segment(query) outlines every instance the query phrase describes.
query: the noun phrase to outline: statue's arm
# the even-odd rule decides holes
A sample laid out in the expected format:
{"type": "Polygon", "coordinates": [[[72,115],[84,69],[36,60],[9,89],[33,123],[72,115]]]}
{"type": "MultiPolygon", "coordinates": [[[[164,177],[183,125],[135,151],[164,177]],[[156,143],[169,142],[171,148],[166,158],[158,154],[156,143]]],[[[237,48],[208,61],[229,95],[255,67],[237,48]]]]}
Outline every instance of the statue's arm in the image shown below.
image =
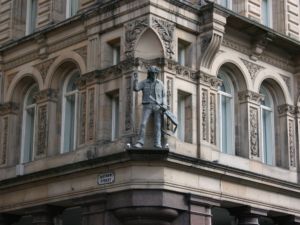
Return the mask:
{"type": "Polygon", "coordinates": [[[133,86],[133,90],[136,92],[140,91],[143,87],[143,83],[141,82],[142,83],[138,83],[138,70],[137,68],[134,72],[133,86]]]}

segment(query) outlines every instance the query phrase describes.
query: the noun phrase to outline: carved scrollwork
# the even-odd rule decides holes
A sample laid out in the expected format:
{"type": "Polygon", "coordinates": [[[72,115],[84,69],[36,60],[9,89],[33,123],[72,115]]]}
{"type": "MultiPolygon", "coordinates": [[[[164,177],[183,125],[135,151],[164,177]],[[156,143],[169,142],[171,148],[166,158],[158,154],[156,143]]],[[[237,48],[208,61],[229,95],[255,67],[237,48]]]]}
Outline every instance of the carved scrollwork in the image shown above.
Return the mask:
{"type": "Polygon", "coordinates": [[[258,115],[257,109],[253,108],[250,108],[250,141],[251,155],[256,156],[258,156],[258,143],[257,139],[258,137],[258,133],[257,129],[258,125],[257,122],[258,124],[257,117],[258,119],[257,113],[258,115]]]}
{"type": "Polygon", "coordinates": [[[47,142],[47,106],[44,106],[39,108],[39,113],[38,130],[39,128],[38,137],[38,148],[37,155],[45,154],[46,150],[47,142]]]}
{"type": "Polygon", "coordinates": [[[95,90],[93,89],[89,91],[90,98],[89,101],[89,140],[93,140],[94,136],[94,110],[95,112],[94,107],[94,98],[95,90]]]}
{"type": "Polygon", "coordinates": [[[81,94],[81,113],[82,117],[81,126],[81,136],[80,140],[81,144],[85,143],[86,126],[86,93],[84,92],[82,93],[81,94]]]}
{"type": "Polygon", "coordinates": [[[211,144],[215,144],[215,96],[216,95],[212,94],[210,96],[210,140],[211,144]]]}
{"type": "Polygon", "coordinates": [[[200,83],[213,88],[216,89],[219,87],[217,86],[221,86],[223,81],[220,79],[216,77],[205,73],[200,71],[199,71],[196,73],[196,77],[200,78],[199,79],[200,83]]]}
{"type": "Polygon", "coordinates": [[[148,19],[149,18],[142,18],[129,23],[125,24],[125,54],[127,58],[130,58],[134,56],[134,47],[137,39],[139,35],[145,28],[149,26],[148,19]]]}
{"type": "Polygon", "coordinates": [[[87,61],[87,46],[85,46],[83,47],[75,50],[75,52],[76,52],[83,58],[86,63],[87,61]]]}
{"type": "Polygon", "coordinates": [[[202,53],[206,50],[212,39],[212,33],[211,33],[204,35],[201,39],[201,53],[202,53]]]}
{"type": "Polygon", "coordinates": [[[166,21],[153,17],[152,20],[153,27],[156,29],[159,34],[165,45],[166,53],[167,58],[171,59],[173,58],[172,55],[174,55],[173,46],[173,37],[175,25],[176,24],[166,21]]]}
{"type": "Polygon", "coordinates": [[[280,75],[286,84],[289,91],[290,93],[291,91],[290,82],[290,78],[281,74],[280,75]]]}
{"type": "MultiPolygon", "coordinates": [[[[169,78],[167,81],[167,109],[170,110],[171,106],[171,82],[172,82],[169,78]]],[[[171,130],[171,120],[170,122],[169,118],[167,118],[167,130],[171,130]]]]}
{"type": "Polygon", "coordinates": [[[7,70],[18,66],[26,63],[27,62],[31,61],[35,59],[39,58],[39,50],[31,52],[30,52],[26,54],[12,60],[8,61],[4,63],[4,70],[7,70]]]}

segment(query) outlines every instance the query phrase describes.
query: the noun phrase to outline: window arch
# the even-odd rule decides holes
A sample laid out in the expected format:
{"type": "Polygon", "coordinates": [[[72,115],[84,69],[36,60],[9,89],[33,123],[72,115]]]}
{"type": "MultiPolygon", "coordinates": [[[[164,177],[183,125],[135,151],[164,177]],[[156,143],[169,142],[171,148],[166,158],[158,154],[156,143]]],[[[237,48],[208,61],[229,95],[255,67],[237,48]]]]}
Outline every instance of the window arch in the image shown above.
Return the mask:
{"type": "Polygon", "coordinates": [[[234,154],[234,141],[233,143],[234,133],[234,101],[233,97],[234,91],[233,86],[231,82],[229,77],[225,74],[223,73],[219,73],[217,77],[223,80],[222,86],[218,87],[218,105],[219,111],[218,113],[219,123],[218,123],[220,127],[219,130],[219,141],[220,151],[225,153],[234,154]]]}
{"type": "Polygon", "coordinates": [[[262,162],[266,164],[273,165],[274,163],[273,156],[274,158],[273,149],[273,144],[274,140],[273,136],[274,136],[273,132],[274,128],[274,105],[272,97],[266,87],[262,86],[261,87],[259,92],[264,95],[264,100],[260,102],[261,120],[261,130],[262,136],[261,134],[262,144],[262,162]]]}
{"type": "Polygon", "coordinates": [[[76,71],[72,71],[66,79],[63,87],[62,116],[62,128],[61,149],[61,153],[69,152],[75,150],[76,146],[77,123],[78,99],[78,91],[75,79],[79,77],[80,75],[78,70],[74,70],[76,71]]]}
{"type": "Polygon", "coordinates": [[[35,134],[36,112],[36,101],[33,95],[36,92],[38,92],[38,88],[37,84],[33,84],[28,90],[25,95],[24,101],[23,112],[22,138],[21,153],[21,163],[25,163],[33,161],[34,157],[34,150],[35,134]]]}

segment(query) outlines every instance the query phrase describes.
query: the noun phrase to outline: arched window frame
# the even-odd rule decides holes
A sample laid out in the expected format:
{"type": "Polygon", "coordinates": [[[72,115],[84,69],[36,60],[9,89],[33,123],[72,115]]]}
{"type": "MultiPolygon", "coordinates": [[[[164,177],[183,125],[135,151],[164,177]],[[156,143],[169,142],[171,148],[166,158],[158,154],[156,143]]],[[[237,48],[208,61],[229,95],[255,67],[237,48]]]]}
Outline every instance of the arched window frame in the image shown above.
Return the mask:
{"type": "Polygon", "coordinates": [[[37,113],[37,104],[35,103],[28,105],[27,106],[28,99],[30,95],[33,90],[33,89],[37,87],[37,84],[33,84],[27,91],[24,99],[23,110],[22,134],[21,151],[21,155],[20,162],[21,164],[33,161],[34,160],[35,146],[35,132],[37,113]],[[33,126],[29,132],[27,130],[29,125],[27,124],[28,120],[27,115],[28,117],[28,111],[32,109],[33,109],[34,114],[32,120],[31,118],[32,122],[31,126],[33,126]],[[26,140],[31,140],[32,142],[32,148],[30,149],[25,149],[28,147],[26,143],[26,140]],[[25,151],[29,153],[29,159],[25,161],[25,151]],[[27,135],[27,134],[30,134],[29,139],[27,135]]]}
{"type": "Polygon", "coordinates": [[[79,125],[77,125],[78,109],[78,99],[79,91],[78,89],[68,92],[67,91],[67,87],[69,83],[72,78],[78,71],[78,73],[80,72],[76,69],[77,70],[72,70],[66,79],[63,86],[62,111],[62,123],[61,142],[61,154],[64,153],[68,152],[73,151],[76,149],[77,145],[77,130],[78,132],[77,126],[79,125]],[[67,104],[66,106],[67,101],[67,97],[73,96],[71,95],[75,95],[74,117],[74,121],[73,122],[74,126],[73,133],[73,147],[67,151],[65,149],[65,139],[66,129],[66,116],[67,104]]]}
{"type": "Polygon", "coordinates": [[[218,106],[219,132],[219,148],[220,152],[231,154],[235,155],[234,134],[234,88],[232,83],[231,80],[228,75],[222,72],[218,72],[218,78],[222,79],[223,81],[222,87],[227,81],[227,87],[230,91],[230,93],[222,91],[220,86],[218,89],[218,106]],[[229,113],[229,119],[227,118],[228,116],[226,116],[226,121],[223,120],[223,115],[222,115],[224,110],[222,106],[222,101],[220,100],[224,97],[230,99],[228,104],[229,108],[226,108],[232,113],[229,113]],[[224,136],[224,132],[223,130],[225,122],[229,130],[226,131],[226,134],[230,136],[226,139],[230,142],[227,142],[227,147],[225,150],[223,144],[224,136]]]}
{"type": "Polygon", "coordinates": [[[270,165],[274,165],[275,161],[275,155],[274,148],[275,150],[275,145],[274,140],[275,142],[274,135],[274,102],[272,97],[270,93],[266,87],[262,86],[261,87],[259,92],[265,96],[264,101],[269,100],[269,106],[266,106],[261,103],[260,105],[261,123],[261,147],[262,145],[261,155],[262,163],[270,165]],[[269,149],[266,149],[267,142],[266,141],[267,135],[265,127],[268,122],[270,125],[268,141],[269,149]],[[268,112],[270,113],[268,121],[267,122],[264,116],[264,112],[268,112]],[[271,158],[266,159],[266,154],[267,152],[271,153],[271,158]]]}

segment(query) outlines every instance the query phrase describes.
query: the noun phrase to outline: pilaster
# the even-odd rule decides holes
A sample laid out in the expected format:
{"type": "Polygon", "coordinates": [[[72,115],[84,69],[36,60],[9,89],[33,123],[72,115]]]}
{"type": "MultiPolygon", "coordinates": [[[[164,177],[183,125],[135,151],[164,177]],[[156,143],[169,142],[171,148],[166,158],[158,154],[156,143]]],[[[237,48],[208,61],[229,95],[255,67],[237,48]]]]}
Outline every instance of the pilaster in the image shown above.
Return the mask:
{"type": "Polygon", "coordinates": [[[217,78],[216,76],[210,75],[200,71],[197,72],[198,82],[198,94],[197,98],[198,104],[197,102],[199,112],[197,113],[199,117],[198,122],[198,143],[200,143],[199,156],[202,157],[202,151],[205,151],[205,149],[211,147],[216,148],[219,144],[217,140],[218,138],[217,130],[218,130],[216,119],[217,119],[218,106],[217,101],[217,94],[218,86],[222,86],[222,80],[217,78]]]}
{"type": "Polygon", "coordinates": [[[262,160],[261,155],[261,143],[259,142],[260,136],[260,120],[261,122],[260,115],[260,101],[264,100],[264,95],[251,91],[247,90],[238,93],[241,121],[241,138],[240,143],[244,143],[240,147],[239,151],[236,153],[240,156],[260,161],[262,160]]]}
{"type": "Polygon", "coordinates": [[[10,166],[14,165],[18,155],[19,155],[19,151],[17,151],[17,143],[14,137],[18,136],[17,128],[18,120],[18,116],[20,112],[20,104],[12,102],[8,102],[1,105],[0,106],[0,110],[1,122],[0,120],[1,128],[1,132],[0,143],[1,143],[0,150],[0,167],[3,166],[10,166]]]}
{"type": "Polygon", "coordinates": [[[51,89],[47,89],[38,92],[33,95],[36,100],[37,104],[37,137],[37,149],[35,157],[38,158],[42,158],[48,156],[53,156],[59,153],[55,151],[55,147],[56,129],[56,111],[58,96],[58,91],[51,89]]]}

